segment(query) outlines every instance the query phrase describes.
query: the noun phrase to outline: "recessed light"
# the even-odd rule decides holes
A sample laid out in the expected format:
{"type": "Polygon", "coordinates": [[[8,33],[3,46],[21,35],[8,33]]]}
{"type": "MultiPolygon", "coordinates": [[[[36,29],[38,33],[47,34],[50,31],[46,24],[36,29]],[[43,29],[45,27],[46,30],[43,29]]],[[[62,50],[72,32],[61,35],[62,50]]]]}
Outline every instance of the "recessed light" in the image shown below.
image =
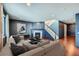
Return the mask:
{"type": "Polygon", "coordinates": [[[27,6],[31,6],[31,3],[27,3],[27,6]]]}

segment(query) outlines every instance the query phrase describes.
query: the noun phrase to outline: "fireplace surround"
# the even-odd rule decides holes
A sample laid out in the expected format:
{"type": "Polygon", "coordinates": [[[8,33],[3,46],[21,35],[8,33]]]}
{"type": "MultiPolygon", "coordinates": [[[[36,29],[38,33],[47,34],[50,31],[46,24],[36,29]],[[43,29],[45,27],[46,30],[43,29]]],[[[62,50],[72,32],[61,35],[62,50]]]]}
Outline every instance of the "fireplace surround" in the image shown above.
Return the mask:
{"type": "Polygon", "coordinates": [[[32,30],[33,37],[40,37],[38,38],[42,39],[42,30],[32,30]]]}

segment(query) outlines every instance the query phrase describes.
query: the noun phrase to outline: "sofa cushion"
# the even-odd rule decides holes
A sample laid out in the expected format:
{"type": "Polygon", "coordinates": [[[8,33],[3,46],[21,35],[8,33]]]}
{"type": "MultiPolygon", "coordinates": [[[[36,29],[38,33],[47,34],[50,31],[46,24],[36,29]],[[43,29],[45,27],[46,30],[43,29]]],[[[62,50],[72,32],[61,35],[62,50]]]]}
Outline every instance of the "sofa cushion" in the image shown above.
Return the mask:
{"type": "Polygon", "coordinates": [[[21,38],[18,36],[13,36],[14,40],[15,40],[16,44],[20,42],[21,38]]]}
{"type": "Polygon", "coordinates": [[[25,45],[31,50],[38,47],[37,44],[33,44],[33,45],[29,43],[31,41],[29,40],[22,40],[16,45],[23,45],[24,44],[25,45]]]}
{"type": "Polygon", "coordinates": [[[9,38],[7,43],[10,47],[10,43],[12,43],[16,44],[15,40],[14,40],[13,36],[9,36],[11,37],[9,38]]]}
{"type": "Polygon", "coordinates": [[[38,46],[34,45],[30,47],[24,44],[23,45],[23,46],[28,48],[30,50],[37,48],[37,47],[38,46]]]}
{"type": "Polygon", "coordinates": [[[41,47],[36,48],[34,49],[24,53],[19,55],[20,56],[40,56],[44,55],[44,49],[41,47]]]}
{"type": "Polygon", "coordinates": [[[11,43],[11,50],[14,56],[20,55],[21,54],[27,51],[29,51],[29,49],[25,46],[18,46],[15,44],[11,43]]]}
{"type": "Polygon", "coordinates": [[[47,44],[51,42],[48,40],[42,40],[36,45],[39,47],[47,44]]]}

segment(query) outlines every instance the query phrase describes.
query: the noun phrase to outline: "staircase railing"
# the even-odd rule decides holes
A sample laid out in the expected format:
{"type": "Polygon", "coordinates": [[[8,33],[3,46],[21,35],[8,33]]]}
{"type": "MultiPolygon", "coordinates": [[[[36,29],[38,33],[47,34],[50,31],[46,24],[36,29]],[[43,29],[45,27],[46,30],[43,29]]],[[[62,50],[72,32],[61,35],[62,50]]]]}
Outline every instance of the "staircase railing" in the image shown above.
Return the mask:
{"type": "Polygon", "coordinates": [[[57,35],[55,31],[46,24],[44,25],[47,26],[55,35],[55,38],[53,39],[57,39],[57,36],[56,35],[57,35]]]}

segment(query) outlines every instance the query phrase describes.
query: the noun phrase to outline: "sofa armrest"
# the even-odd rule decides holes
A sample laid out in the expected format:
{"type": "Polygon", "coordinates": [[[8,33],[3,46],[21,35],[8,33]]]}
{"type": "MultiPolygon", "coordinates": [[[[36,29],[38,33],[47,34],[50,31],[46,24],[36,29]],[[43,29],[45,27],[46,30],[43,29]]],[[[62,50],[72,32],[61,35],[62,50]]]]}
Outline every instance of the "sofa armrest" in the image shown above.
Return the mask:
{"type": "Polygon", "coordinates": [[[6,44],[6,46],[2,48],[2,50],[0,52],[0,56],[12,56],[12,53],[8,44],[6,44]]]}
{"type": "Polygon", "coordinates": [[[37,48],[24,53],[19,55],[20,56],[40,56],[44,55],[44,49],[41,47],[39,47],[37,48]]]}

